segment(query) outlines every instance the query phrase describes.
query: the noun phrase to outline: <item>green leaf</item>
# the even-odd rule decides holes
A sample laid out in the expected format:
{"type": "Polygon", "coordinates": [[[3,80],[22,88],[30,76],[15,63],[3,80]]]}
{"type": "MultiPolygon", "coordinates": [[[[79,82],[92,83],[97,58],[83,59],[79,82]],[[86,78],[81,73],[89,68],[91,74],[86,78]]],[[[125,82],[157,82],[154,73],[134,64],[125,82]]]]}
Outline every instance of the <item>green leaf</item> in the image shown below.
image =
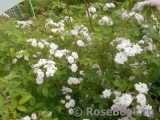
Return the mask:
{"type": "Polygon", "coordinates": [[[27,79],[23,79],[23,84],[26,86],[28,86],[29,81],[27,79]]]}
{"type": "Polygon", "coordinates": [[[19,105],[21,105],[28,101],[31,97],[32,96],[26,96],[22,97],[19,101],[19,105]]]}
{"type": "Polygon", "coordinates": [[[14,98],[18,96],[19,94],[18,93],[13,91],[14,90],[10,90],[9,93],[10,96],[14,98]]]}
{"type": "Polygon", "coordinates": [[[122,83],[119,81],[115,81],[113,84],[118,87],[122,87],[122,83]]]}
{"type": "Polygon", "coordinates": [[[18,82],[14,80],[14,81],[9,82],[11,83],[10,86],[11,84],[11,89],[17,88],[21,83],[22,82],[18,82]]]}
{"type": "Polygon", "coordinates": [[[8,103],[4,105],[8,108],[6,109],[9,109],[11,111],[12,111],[16,108],[10,103],[8,103]]]}
{"type": "Polygon", "coordinates": [[[12,98],[11,100],[11,104],[15,107],[17,107],[17,103],[18,104],[16,100],[17,99],[12,98]]]}
{"type": "Polygon", "coordinates": [[[129,91],[133,86],[133,84],[129,84],[127,87],[127,91],[129,91]]]}
{"type": "Polygon", "coordinates": [[[8,108],[5,106],[1,106],[3,111],[3,113],[8,113],[8,108]]]}
{"type": "Polygon", "coordinates": [[[48,88],[47,87],[43,87],[42,90],[42,94],[47,97],[48,95],[48,88]]]}
{"type": "Polygon", "coordinates": [[[5,101],[4,97],[0,94],[0,106],[4,105],[5,101]]]}
{"type": "Polygon", "coordinates": [[[151,22],[151,15],[152,13],[151,9],[147,9],[146,14],[146,18],[147,22],[151,22]]]}
{"type": "Polygon", "coordinates": [[[82,88],[82,85],[79,85],[79,90],[83,89],[82,88]]]}
{"type": "Polygon", "coordinates": [[[11,55],[14,55],[15,49],[14,48],[10,48],[10,51],[11,55]]]}
{"type": "Polygon", "coordinates": [[[36,102],[35,98],[31,97],[33,98],[29,99],[29,103],[31,106],[35,106],[36,102]]]}
{"type": "Polygon", "coordinates": [[[62,109],[64,109],[60,106],[56,106],[56,107],[57,110],[60,114],[62,109]]]}
{"type": "Polygon", "coordinates": [[[33,81],[34,79],[35,78],[31,76],[27,76],[27,79],[33,81]]]}
{"type": "Polygon", "coordinates": [[[123,87],[126,88],[128,85],[126,81],[124,79],[123,83],[123,87]]]}
{"type": "Polygon", "coordinates": [[[29,113],[33,112],[34,108],[35,107],[27,107],[27,113],[29,113]]]}
{"type": "Polygon", "coordinates": [[[98,97],[94,98],[94,103],[102,103],[102,99],[98,97]]]}
{"type": "Polygon", "coordinates": [[[3,111],[1,107],[0,109],[0,115],[4,114],[3,113],[3,111]]]}
{"type": "Polygon", "coordinates": [[[54,118],[53,120],[60,120],[58,118],[54,118]]]}
{"type": "Polygon", "coordinates": [[[35,108],[40,108],[45,104],[43,103],[37,103],[35,106],[35,108]]]}
{"type": "Polygon", "coordinates": [[[8,120],[9,114],[10,113],[7,113],[2,116],[2,120],[8,120]]]}
{"type": "Polygon", "coordinates": [[[125,87],[121,87],[116,90],[122,92],[125,91],[126,88],[125,87]]]}
{"type": "Polygon", "coordinates": [[[142,12],[142,13],[146,12],[146,11],[148,8],[148,6],[144,6],[142,12]]]}
{"type": "Polygon", "coordinates": [[[17,112],[15,110],[13,113],[13,117],[16,118],[17,118],[17,112]]]}
{"type": "Polygon", "coordinates": [[[134,30],[134,32],[135,36],[139,36],[139,31],[138,30],[134,30]]]}
{"type": "MultiPolygon", "coordinates": [[[[0,82],[0,88],[2,88],[6,87],[6,84],[2,82],[0,82]]],[[[0,80],[1,80],[1,79],[0,78],[0,80]]]]}
{"type": "Polygon", "coordinates": [[[103,109],[103,104],[99,104],[98,108],[99,106],[99,109],[103,109]]]}
{"type": "Polygon", "coordinates": [[[25,78],[29,77],[28,76],[27,73],[25,69],[22,69],[22,73],[25,78]]]}
{"type": "Polygon", "coordinates": [[[46,118],[43,119],[45,120],[54,120],[50,117],[46,117],[46,118]]]}
{"type": "Polygon", "coordinates": [[[8,83],[8,80],[5,78],[0,78],[1,81],[5,83],[8,83]]]}
{"type": "Polygon", "coordinates": [[[23,106],[18,106],[17,109],[23,112],[23,111],[27,111],[27,109],[23,106]]]}
{"type": "Polygon", "coordinates": [[[122,82],[118,81],[115,81],[113,84],[118,87],[118,91],[122,92],[126,89],[128,85],[126,81],[124,80],[122,82]]]}
{"type": "Polygon", "coordinates": [[[151,61],[155,63],[156,65],[160,66],[160,61],[158,59],[152,58],[151,57],[151,61]]]}
{"type": "Polygon", "coordinates": [[[50,112],[51,111],[45,111],[42,115],[43,118],[47,116],[50,112]]]}
{"type": "Polygon", "coordinates": [[[25,89],[18,87],[12,91],[19,93],[23,95],[28,95],[26,96],[30,95],[25,91],[25,89]]]}
{"type": "Polygon", "coordinates": [[[18,76],[16,71],[12,71],[8,74],[10,75],[5,76],[5,79],[10,80],[14,79],[15,78],[20,77],[19,74],[18,76]]]}

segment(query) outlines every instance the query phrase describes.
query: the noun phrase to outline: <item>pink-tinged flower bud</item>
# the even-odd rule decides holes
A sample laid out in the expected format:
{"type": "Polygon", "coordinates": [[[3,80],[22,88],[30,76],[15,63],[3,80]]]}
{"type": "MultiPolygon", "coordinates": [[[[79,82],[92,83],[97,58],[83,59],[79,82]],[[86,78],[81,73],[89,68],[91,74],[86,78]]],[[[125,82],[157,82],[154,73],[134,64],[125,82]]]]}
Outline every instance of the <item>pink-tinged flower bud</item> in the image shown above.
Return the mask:
{"type": "Polygon", "coordinates": [[[34,120],[36,120],[37,116],[37,115],[33,113],[32,115],[31,113],[31,118],[34,120]]]}
{"type": "Polygon", "coordinates": [[[155,5],[160,5],[160,0],[155,0],[153,1],[155,5]]]}

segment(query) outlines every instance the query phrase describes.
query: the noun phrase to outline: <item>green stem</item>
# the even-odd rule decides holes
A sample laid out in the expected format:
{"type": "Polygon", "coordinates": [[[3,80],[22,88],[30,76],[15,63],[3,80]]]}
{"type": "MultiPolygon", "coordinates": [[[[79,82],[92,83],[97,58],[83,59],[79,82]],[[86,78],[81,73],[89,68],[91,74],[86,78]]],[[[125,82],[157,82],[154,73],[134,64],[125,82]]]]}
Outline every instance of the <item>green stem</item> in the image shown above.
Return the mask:
{"type": "Polygon", "coordinates": [[[66,5],[67,13],[69,17],[69,21],[71,26],[72,29],[73,27],[71,20],[71,17],[69,13],[69,8],[67,3],[66,5]]]}
{"type": "Polygon", "coordinates": [[[35,18],[35,13],[32,5],[31,0],[29,0],[29,1],[31,8],[32,13],[35,18]]]}

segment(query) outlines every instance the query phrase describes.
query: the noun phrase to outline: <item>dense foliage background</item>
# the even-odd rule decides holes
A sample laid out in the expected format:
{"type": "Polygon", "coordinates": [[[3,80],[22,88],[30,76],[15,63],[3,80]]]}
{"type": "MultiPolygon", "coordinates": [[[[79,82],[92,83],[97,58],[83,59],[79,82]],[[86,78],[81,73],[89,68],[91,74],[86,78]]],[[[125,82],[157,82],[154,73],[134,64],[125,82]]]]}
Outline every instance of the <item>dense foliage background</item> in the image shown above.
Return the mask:
{"type": "Polygon", "coordinates": [[[142,5],[141,0],[129,0],[125,1],[113,0],[108,1],[100,0],[97,1],[93,0],[59,0],[55,1],[49,0],[38,0],[32,1],[35,16],[33,16],[33,11],[27,0],[19,5],[22,11],[21,17],[18,21],[16,18],[8,18],[4,16],[0,16],[0,63],[1,67],[0,72],[0,118],[3,120],[12,120],[17,119],[28,120],[32,119],[43,120],[83,120],[87,119],[94,120],[104,120],[102,119],[116,120],[137,119],[135,120],[148,119],[159,119],[160,93],[160,65],[159,61],[160,57],[159,42],[160,39],[159,24],[160,19],[158,6],[149,3],[136,7],[137,1],[142,5]],[[120,108],[119,112],[123,109],[132,110],[135,108],[140,112],[130,116],[98,116],[86,115],[86,108],[90,107],[94,109],[112,109],[114,105],[120,108]],[[148,109],[154,111],[154,117],[147,114],[141,115],[142,109],[148,109]],[[73,110],[77,107],[82,108],[82,114],[76,118],[73,110]],[[139,10],[142,6],[143,10],[139,10]]]}

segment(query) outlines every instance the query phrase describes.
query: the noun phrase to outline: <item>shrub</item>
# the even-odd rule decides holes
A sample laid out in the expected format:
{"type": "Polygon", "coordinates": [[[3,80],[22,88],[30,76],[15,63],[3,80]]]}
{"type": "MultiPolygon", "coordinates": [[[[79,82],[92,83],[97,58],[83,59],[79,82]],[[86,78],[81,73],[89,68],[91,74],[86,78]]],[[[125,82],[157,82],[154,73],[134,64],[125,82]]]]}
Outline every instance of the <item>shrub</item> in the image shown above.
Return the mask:
{"type": "Polygon", "coordinates": [[[1,66],[0,73],[0,115],[4,120],[15,119],[19,119],[28,120],[32,119],[45,120],[60,120],[89,119],[94,120],[98,119],[121,120],[134,118],[138,120],[151,118],[156,119],[160,118],[158,110],[159,108],[159,99],[160,95],[159,82],[160,73],[159,66],[159,37],[159,15],[158,17],[159,3],[152,1],[146,1],[137,3],[132,10],[124,10],[112,3],[107,3],[98,2],[90,4],[73,5],[62,8],[62,11],[58,18],[49,11],[45,12],[41,15],[31,18],[26,21],[21,21],[11,18],[6,18],[1,16],[0,31],[0,39],[1,43],[0,50],[0,62],[1,66]],[[115,111],[122,114],[110,114],[110,110],[115,111]]]}

